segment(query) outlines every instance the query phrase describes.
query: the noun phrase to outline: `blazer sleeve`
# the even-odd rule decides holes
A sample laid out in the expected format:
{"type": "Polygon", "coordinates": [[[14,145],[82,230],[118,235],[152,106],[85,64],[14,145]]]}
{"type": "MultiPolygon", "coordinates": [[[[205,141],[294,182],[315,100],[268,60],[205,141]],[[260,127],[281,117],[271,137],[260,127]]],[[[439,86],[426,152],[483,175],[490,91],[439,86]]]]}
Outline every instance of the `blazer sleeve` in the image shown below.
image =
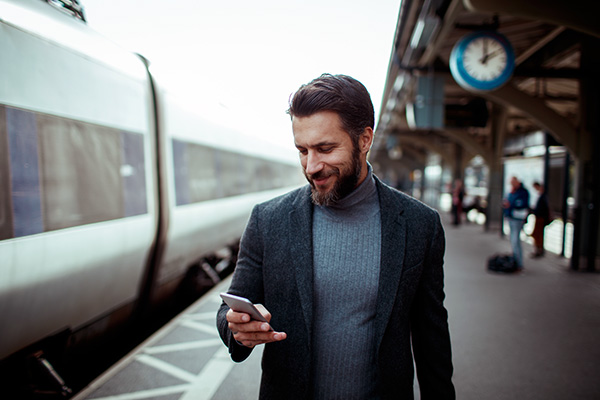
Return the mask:
{"type": "MultiPolygon", "coordinates": [[[[262,273],[263,261],[263,238],[260,231],[259,224],[260,207],[256,205],[253,210],[241,240],[237,264],[234,272],[231,285],[228,292],[232,294],[245,297],[254,303],[263,303],[264,292],[263,291],[263,277],[262,273]]],[[[227,322],[226,317],[229,308],[223,301],[217,313],[217,326],[221,339],[228,348],[233,361],[238,362],[244,361],[251,353],[252,349],[241,345],[234,339],[227,322]]]]}
{"type": "Polygon", "coordinates": [[[445,248],[445,241],[444,232],[437,212],[433,232],[429,248],[424,260],[424,266],[419,286],[417,290],[411,315],[411,337],[420,389],[422,399],[455,399],[455,391],[451,380],[453,369],[451,358],[451,348],[448,324],[448,315],[443,303],[445,297],[444,287],[443,259],[445,248]]]}

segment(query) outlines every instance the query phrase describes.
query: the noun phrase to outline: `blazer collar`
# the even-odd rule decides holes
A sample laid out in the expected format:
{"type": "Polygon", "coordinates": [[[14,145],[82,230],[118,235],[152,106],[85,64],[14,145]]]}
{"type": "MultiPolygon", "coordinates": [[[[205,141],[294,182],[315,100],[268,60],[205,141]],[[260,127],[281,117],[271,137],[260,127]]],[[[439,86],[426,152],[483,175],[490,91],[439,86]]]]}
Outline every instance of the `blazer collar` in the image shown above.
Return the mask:
{"type": "Polygon", "coordinates": [[[379,342],[383,336],[394,305],[403,268],[403,263],[406,247],[406,223],[404,215],[404,208],[400,198],[388,187],[382,183],[376,178],[380,202],[381,224],[382,235],[381,240],[380,272],[377,299],[377,308],[375,320],[375,336],[379,342]]]}
{"type": "Polygon", "coordinates": [[[312,234],[312,220],[313,206],[311,196],[310,186],[306,185],[298,191],[298,195],[294,200],[292,209],[289,215],[292,239],[290,243],[292,260],[296,281],[306,325],[310,335],[312,331],[313,299],[313,257],[312,234]]]}

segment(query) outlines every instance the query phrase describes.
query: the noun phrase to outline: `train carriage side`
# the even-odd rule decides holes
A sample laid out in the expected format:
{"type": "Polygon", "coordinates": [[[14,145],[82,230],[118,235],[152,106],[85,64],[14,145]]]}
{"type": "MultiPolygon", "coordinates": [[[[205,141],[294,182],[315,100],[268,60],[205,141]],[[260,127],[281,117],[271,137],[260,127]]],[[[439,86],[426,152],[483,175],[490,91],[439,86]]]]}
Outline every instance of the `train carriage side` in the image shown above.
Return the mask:
{"type": "Polygon", "coordinates": [[[64,331],[76,331],[92,321],[108,317],[96,327],[102,330],[120,316],[126,319],[137,296],[145,265],[155,236],[156,215],[153,139],[153,119],[149,80],[144,64],[138,57],[118,48],[90,30],[84,23],[60,12],[37,0],[1,0],[0,5],[0,77],[0,345],[0,359],[45,337],[64,331]]]}
{"type": "Polygon", "coordinates": [[[299,186],[303,180],[295,151],[283,149],[198,116],[202,112],[178,101],[149,75],[146,61],[112,44],[79,21],[38,0],[0,0],[0,75],[0,300],[0,360],[45,338],[62,332],[71,334],[71,344],[101,335],[131,318],[135,310],[152,312],[153,306],[172,297],[186,276],[208,255],[238,241],[253,205],[299,186]]]}
{"type": "Polygon", "coordinates": [[[252,208],[257,203],[279,195],[301,184],[303,180],[296,153],[291,149],[286,150],[267,142],[256,135],[240,132],[221,123],[210,122],[207,111],[189,104],[161,88],[160,75],[156,76],[158,93],[160,143],[163,149],[164,161],[164,170],[167,176],[168,228],[163,256],[155,274],[153,301],[169,296],[178,286],[190,267],[196,265],[205,255],[235,243],[240,238],[252,208]]]}

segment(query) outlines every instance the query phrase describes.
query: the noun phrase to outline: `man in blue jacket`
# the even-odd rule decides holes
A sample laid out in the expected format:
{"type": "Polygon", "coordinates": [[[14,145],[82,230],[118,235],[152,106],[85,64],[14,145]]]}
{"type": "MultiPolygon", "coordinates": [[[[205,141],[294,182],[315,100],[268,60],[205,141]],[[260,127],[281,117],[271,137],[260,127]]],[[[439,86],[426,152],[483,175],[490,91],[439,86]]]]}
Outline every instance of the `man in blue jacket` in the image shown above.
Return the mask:
{"type": "Polygon", "coordinates": [[[366,157],[373,140],[374,112],[369,93],[361,83],[349,76],[325,74],[298,89],[290,102],[293,136],[308,185],[255,207],[242,238],[238,260],[229,292],[263,304],[262,311],[270,323],[252,321],[247,313],[234,312],[223,303],[216,318],[219,332],[234,361],[244,361],[256,345],[266,343],[262,362],[261,399],[413,399],[414,356],[422,399],[454,399],[450,342],[443,286],[444,233],[437,211],[382,183],[372,172],[366,157]]]}
{"type": "Polygon", "coordinates": [[[517,178],[514,176],[510,179],[511,191],[508,196],[504,201],[504,214],[508,219],[510,230],[510,240],[514,259],[518,269],[521,270],[523,266],[522,245],[521,247],[520,233],[524,225],[530,210],[529,205],[529,192],[517,178]]]}

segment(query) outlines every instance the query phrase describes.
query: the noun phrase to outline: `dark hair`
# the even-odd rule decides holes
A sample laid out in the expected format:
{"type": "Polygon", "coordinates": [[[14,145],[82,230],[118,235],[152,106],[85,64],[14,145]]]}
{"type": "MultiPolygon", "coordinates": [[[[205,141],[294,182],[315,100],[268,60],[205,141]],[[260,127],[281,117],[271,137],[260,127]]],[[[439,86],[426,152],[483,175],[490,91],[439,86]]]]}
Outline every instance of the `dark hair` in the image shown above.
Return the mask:
{"type": "Polygon", "coordinates": [[[307,84],[302,85],[289,101],[289,108],[286,112],[292,117],[307,117],[321,111],[332,111],[337,113],[340,117],[343,129],[348,132],[353,143],[357,146],[359,137],[367,127],[374,128],[374,108],[369,93],[363,84],[350,76],[340,75],[323,74],[307,84]]]}

